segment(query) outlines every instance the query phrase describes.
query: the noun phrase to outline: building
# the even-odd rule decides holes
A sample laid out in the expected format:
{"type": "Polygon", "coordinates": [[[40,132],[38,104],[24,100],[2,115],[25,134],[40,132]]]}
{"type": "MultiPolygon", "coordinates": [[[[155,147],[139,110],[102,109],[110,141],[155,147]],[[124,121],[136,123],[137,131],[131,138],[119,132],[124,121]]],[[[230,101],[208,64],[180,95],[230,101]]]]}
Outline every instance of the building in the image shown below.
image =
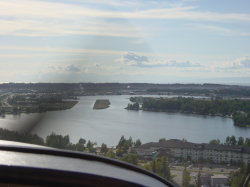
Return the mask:
{"type": "Polygon", "coordinates": [[[211,176],[211,187],[224,187],[228,186],[228,177],[223,175],[213,175],[215,176],[211,176]]]}
{"type": "Polygon", "coordinates": [[[179,159],[188,160],[195,162],[200,162],[198,161],[205,160],[210,161],[214,163],[225,163],[229,164],[235,162],[239,162],[250,163],[250,147],[238,146],[233,146],[213,144],[198,144],[176,139],[169,140],[162,140],[158,142],[153,142],[147,143],[135,148],[131,151],[135,153],[143,159],[151,159],[159,155],[164,155],[174,159],[179,158],[179,159]]]}

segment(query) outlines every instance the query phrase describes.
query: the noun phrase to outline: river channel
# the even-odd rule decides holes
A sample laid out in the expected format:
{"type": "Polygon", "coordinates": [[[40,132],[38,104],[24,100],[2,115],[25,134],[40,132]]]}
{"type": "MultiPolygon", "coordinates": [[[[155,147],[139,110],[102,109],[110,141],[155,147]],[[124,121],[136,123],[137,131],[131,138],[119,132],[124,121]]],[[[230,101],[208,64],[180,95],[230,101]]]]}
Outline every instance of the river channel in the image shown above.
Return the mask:
{"type": "Polygon", "coordinates": [[[134,139],[139,139],[144,143],[152,141],[157,141],[161,138],[172,139],[185,139],[192,142],[201,143],[205,143],[212,139],[219,139],[223,142],[227,136],[235,135],[237,137],[250,137],[250,128],[245,128],[234,126],[233,121],[229,118],[225,118],[213,116],[205,116],[174,113],[155,112],[135,111],[128,111],[124,109],[129,102],[129,96],[123,95],[119,96],[85,96],[79,98],[79,103],[69,110],[61,111],[48,112],[41,114],[34,114],[6,115],[5,118],[0,118],[0,127],[18,131],[35,133],[44,138],[53,132],[64,135],[68,134],[72,142],[77,142],[80,137],[96,142],[100,145],[103,142],[110,146],[115,146],[123,134],[127,139],[130,135],[134,139]],[[111,103],[109,108],[101,110],[93,110],[93,106],[96,99],[109,99],[111,103]]]}

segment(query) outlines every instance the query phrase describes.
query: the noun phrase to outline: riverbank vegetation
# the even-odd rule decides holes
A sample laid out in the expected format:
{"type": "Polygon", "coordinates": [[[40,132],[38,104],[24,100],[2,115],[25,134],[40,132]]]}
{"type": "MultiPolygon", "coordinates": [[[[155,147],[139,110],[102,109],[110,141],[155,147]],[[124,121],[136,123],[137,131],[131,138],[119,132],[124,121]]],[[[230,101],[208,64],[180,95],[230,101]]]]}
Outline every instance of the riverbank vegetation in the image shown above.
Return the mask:
{"type": "Polygon", "coordinates": [[[47,94],[42,95],[36,94],[5,94],[4,96],[0,97],[0,115],[4,116],[6,114],[14,114],[14,115],[22,113],[34,113],[45,112],[50,111],[65,110],[69,109],[75,106],[78,102],[74,96],[73,98],[75,99],[68,99],[71,97],[67,96],[64,100],[61,94],[47,94]]]}
{"type": "Polygon", "coordinates": [[[99,99],[101,100],[96,100],[94,105],[93,108],[94,109],[105,109],[109,107],[110,105],[110,101],[107,99],[99,99]]]}
{"type": "MultiPolygon", "coordinates": [[[[178,112],[191,114],[208,115],[216,116],[229,117],[233,119],[235,125],[239,126],[248,127],[250,126],[250,100],[242,99],[208,99],[186,98],[182,97],[172,98],[150,98],[148,97],[143,99],[142,105],[141,109],[145,111],[166,112],[178,112]]],[[[136,99],[132,99],[132,101],[136,101],[136,99]]]]}
{"type": "Polygon", "coordinates": [[[139,103],[135,102],[137,103],[128,104],[126,108],[124,109],[130,110],[134,110],[138,111],[140,108],[139,103]]]}

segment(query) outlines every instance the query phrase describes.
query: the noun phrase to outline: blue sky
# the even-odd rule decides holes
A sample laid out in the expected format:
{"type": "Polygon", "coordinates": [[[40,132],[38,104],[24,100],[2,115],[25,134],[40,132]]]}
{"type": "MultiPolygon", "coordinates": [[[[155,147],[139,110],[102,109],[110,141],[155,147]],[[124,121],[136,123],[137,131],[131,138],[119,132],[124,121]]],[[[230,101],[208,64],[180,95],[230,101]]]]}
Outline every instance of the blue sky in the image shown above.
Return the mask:
{"type": "Polygon", "coordinates": [[[237,83],[248,84],[250,80],[250,0],[222,0],[218,1],[208,0],[83,0],[10,0],[6,1],[0,0],[0,66],[0,82],[139,82],[162,83],[203,83],[207,82],[224,83],[237,83]]]}

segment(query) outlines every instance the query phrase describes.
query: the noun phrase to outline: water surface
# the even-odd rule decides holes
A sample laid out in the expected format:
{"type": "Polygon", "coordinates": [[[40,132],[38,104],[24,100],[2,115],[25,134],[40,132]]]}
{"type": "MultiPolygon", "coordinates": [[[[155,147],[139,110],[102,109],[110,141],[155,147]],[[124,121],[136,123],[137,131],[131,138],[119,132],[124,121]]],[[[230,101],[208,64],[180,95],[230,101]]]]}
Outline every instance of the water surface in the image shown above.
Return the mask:
{"type": "Polygon", "coordinates": [[[133,139],[139,138],[144,143],[152,141],[157,141],[161,138],[171,139],[172,138],[182,139],[184,138],[190,141],[199,143],[203,142],[207,142],[212,139],[219,139],[224,141],[227,136],[235,135],[237,137],[241,136],[246,137],[250,137],[250,128],[237,127],[233,125],[233,121],[228,118],[173,113],[137,111],[128,111],[124,109],[128,104],[130,96],[123,96],[89,96],[81,97],[78,104],[70,110],[49,112],[42,114],[22,114],[18,116],[6,115],[6,118],[0,118],[0,127],[21,131],[36,133],[44,138],[53,132],[64,135],[69,134],[72,142],[78,141],[80,137],[91,140],[100,144],[103,142],[111,146],[116,145],[122,135],[126,135],[127,139],[130,135],[133,139]],[[96,99],[109,99],[112,105],[108,108],[103,110],[92,110],[93,106],[96,99]]]}

